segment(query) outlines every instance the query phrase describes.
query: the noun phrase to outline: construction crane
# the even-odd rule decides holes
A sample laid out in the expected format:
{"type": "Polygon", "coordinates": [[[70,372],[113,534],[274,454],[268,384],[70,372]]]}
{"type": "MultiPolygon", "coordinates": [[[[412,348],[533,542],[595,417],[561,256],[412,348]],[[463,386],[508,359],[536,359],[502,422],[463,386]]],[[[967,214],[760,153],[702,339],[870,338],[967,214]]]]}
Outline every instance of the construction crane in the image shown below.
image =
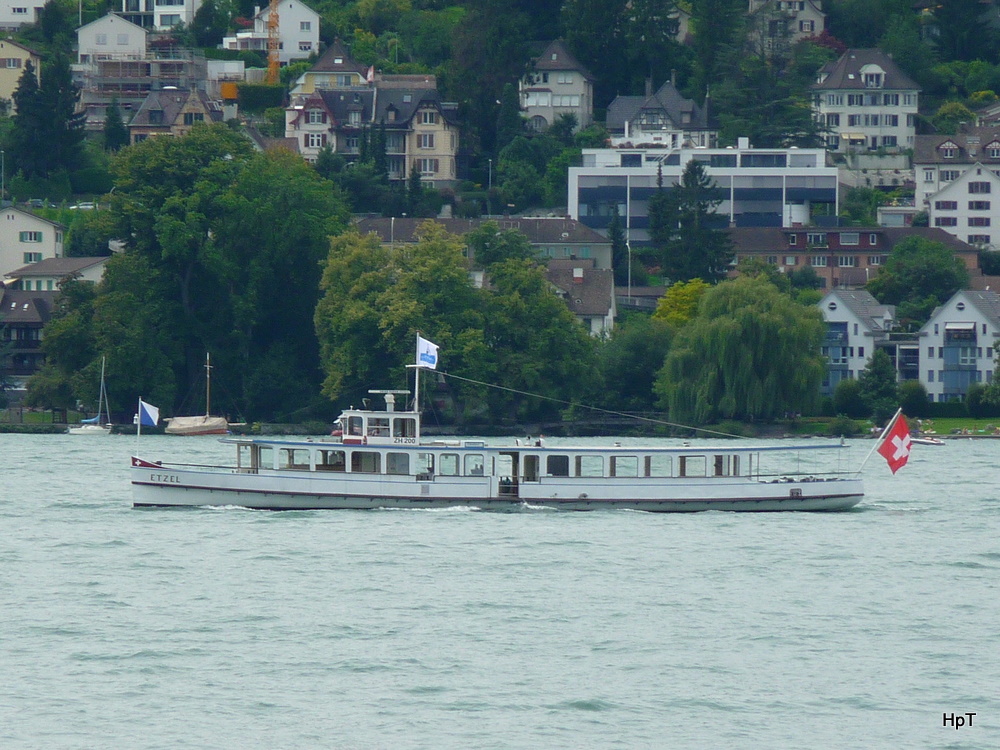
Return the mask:
{"type": "Polygon", "coordinates": [[[267,28],[267,39],[268,63],[266,80],[267,84],[275,85],[279,84],[279,48],[280,44],[279,33],[279,0],[270,0],[267,28]]]}

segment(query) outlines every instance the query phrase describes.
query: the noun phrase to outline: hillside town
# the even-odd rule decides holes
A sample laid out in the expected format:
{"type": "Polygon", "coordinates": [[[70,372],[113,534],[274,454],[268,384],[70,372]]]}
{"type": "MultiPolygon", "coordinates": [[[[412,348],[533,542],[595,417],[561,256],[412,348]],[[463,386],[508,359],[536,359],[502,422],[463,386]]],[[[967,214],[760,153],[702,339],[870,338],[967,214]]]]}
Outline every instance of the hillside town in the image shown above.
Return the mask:
{"type": "Polygon", "coordinates": [[[664,2],[314,2],[275,0],[264,6],[201,0],[19,5],[0,0],[0,398],[5,404],[92,414],[105,361],[111,410],[128,421],[138,397],[161,403],[168,413],[191,412],[205,396],[203,360],[212,352],[218,407],[239,421],[323,421],[406,361],[416,330],[438,341],[444,369],[469,380],[438,379],[431,407],[440,422],[464,426],[579,416],[573,403],[638,413],[659,412],[681,422],[764,421],[799,413],[884,421],[899,401],[917,416],[999,416],[1000,258],[1000,128],[1000,2],[862,0],[668,0],[664,2]],[[477,380],[507,388],[502,396],[482,391],[477,380]]]}

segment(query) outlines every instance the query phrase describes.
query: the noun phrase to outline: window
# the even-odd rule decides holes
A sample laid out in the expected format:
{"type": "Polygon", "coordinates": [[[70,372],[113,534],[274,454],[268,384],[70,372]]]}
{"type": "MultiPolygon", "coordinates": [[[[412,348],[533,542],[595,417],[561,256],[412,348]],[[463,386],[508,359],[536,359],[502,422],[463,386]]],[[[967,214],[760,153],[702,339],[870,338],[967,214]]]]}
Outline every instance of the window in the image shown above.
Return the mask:
{"type": "Polygon", "coordinates": [[[988,227],[991,225],[991,221],[990,217],[986,216],[977,216],[973,217],[969,217],[968,222],[968,226],[973,227],[988,227]]]}
{"type": "Polygon", "coordinates": [[[816,267],[826,267],[828,264],[828,260],[827,256],[812,256],[810,262],[811,266],[816,267]]]}
{"type": "Polygon", "coordinates": [[[894,147],[898,145],[897,136],[883,136],[883,146],[888,147],[894,147]]]}
{"type": "Polygon", "coordinates": [[[381,469],[381,457],[378,452],[370,451],[352,451],[351,456],[351,472],[358,473],[380,473],[381,469]]]}
{"type": "Polygon", "coordinates": [[[23,254],[23,260],[24,264],[36,263],[41,261],[43,258],[42,253],[38,252],[27,252],[23,254]]]}
{"type": "Polygon", "coordinates": [[[935,201],[935,205],[934,203],[935,210],[958,210],[958,201],[935,201]]]}
{"type": "Polygon", "coordinates": [[[8,69],[17,69],[21,68],[22,61],[17,58],[0,58],[0,67],[8,69]]]}
{"type": "Polygon", "coordinates": [[[569,457],[565,455],[553,455],[547,457],[546,470],[547,474],[551,476],[560,476],[564,477],[569,476],[569,457]]]}
{"type": "Polygon", "coordinates": [[[976,347],[966,346],[959,347],[959,358],[958,365],[971,365],[975,364],[976,356],[976,347]]]}
{"type": "Polygon", "coordinates": [[[874,256],[868,256],[867,261],[869,266],[880,266],[883,261],[883,256],[876,255],[874,256]]]}
{"type": "Polygon", "coordinates": [[[957,217],[946,217],[935,217],[934,222],[934,226],[939,227],[952,227],[957,226],[957,217]]]}
{"type": "Polygon", "coordinates": [[[883,95],[883,104],[886,106],[899,106],[899,94],[887,94],[889,93],[883,95]]]}
{"type": "Polygon", "coordinates": [[[989,144],[985,149],[989,158],[993,158],[995,159],[1000,158],[1000,143],[994,141],[989,144]]]}
{"type": "Polygon", "coordinates": [[[864,84],[866,88],[879,88],[882,84],[882,73],[866,73],[864,76],[864,84]]]}
{"type": "Polygon", "coordinates": [[[437,124],[438,120],[438,112],[431,110],[424,110],[420,112],[420,124],[428,125],[437,124]]]}
{"type": "Polygon", "coordinates": [[[637,456],[612,456],[610,459],[610,476],[615,477],[637,477],[639,465],[637,456]]]}
{"type": "Polygon", "coordinates": [[[847,99],[848,106],[863,106],[864,96],[861,94],[848,94],[847,99]]]}
{"type": "Polygon", "coordinates": [[[306,146],[309,148],[321,148],[326,145],[326,134],[320,133],[307,133],[305,136],[306,146]]]}
{"type": "Polygon", "coordinates": [[[838,256],[838,267],[846,268],[857,267],[857,260],[856,256],[838,256]]]}
{"type": "Polygon", "coordinates": [[[877,114],[868,114],[864,116],[864,123],[866,127],[878,127],[880,123],[880,116],[877,114]]]}
{"type": "Polygon", "coordinates": [[[175,26],[181,24],[181,18],[179,14],[163,14],[160,19],[161,23],[159,24],[162,26],[175,26]]]}
{"type": "Polygon", "coordinates": [[[573,73],[560,73],[557,77],[557,82],[560,84],[573,84],[573,73]]]}
{"type": "Polygon", "coordinates": [[[784,265],[789,266],[796,266],[798,263],[798,256],[784,256],[784,265]]]}
{"type": "Polygon", "coordinates": [[[465,456],[464,460],[465,464],[465,474],[468,476],[484,476],[484,458],[482,454],[470,454],[465,456]]]}
{"type": "Polygon", "coordinates": [[[927,373],[927,381],[932,383],[933,381],[934,383],[934,371],[932,370],[928,370],[927,373]]]}
{"type": "Polygon", "coordinates": [[[204,122],[204,114],[199,112],[193,112],[195,113],[187,112],[189,113],[184,113],[183,118],[184,125],[192,125],[197,122],[204,122]]]}
{"type": "Polygon", "coordinates": [[[37,243],[42,242],[42,232],[38,231],[23,231],[19,233],[19,241],[23,243],[37,243]]]}
{"type": "Polygon", "coordinates": [[[421,133],[417,135],[418,143],[418,147],[424,149],[434,149],[434,133],[421,133]]]}
{"type": "Polygon", "coordinates": [[[924,169],[924,179],[925,183],[933,183],[934,179],[934,169],[924,169]]]}
{"type": "Polygon", "coordinates": [[[96,34],[95,39],[96,44],[100,46],[107,45],[107,34],[96,34]]]}
{"type": "Polygon", "coordinates": [[[777,265],[777,261],[778,259],[776,255],[769,255],[765,257],[765,262],[770,265],[777,265]]]}
{"type": "Polygon", "coordinates": [[[300,31],[311,31],[311,21],[300,21],[300,31]]]}
{"type": "Polygon", "coordinates": [[[986,211],[990,210],[991,205],[991,201],[969,201],[968,206],[969,210],[982,211],[986,211]]]}
{"type": "Polygon", "coordinates": [[[313,46],[311,41],[300,41],[298,44],[299,51],[303,52],[307,52],[311,51],[313,46]]]}
{"type": "Polygon", "coordinates": [[[975,234],[977,235],[969,235],[967,240],[969,245],[989,245],[991,241],[991,236],[989,235],[975,234]]]}
{"type": "Polygon", "coordinates": [[[952,181],[958,179],[961,173],[957,170],[942,170],[940,175],[942,181],[952,181]]]}
{"type": "Polygon", "coordinates": [[[876,246],[878,243],[878,235],[874,233],[872,233],[869,237],[869,244],[872,246],[876,246]]]}
{"type": "Polygon", "coordinates": [[[831,113],[826,115],[826,125],[829,127],[840,127],[840,115],[835,113],[831,113]]]}
{"type": "Polygon", "coordinates": [[[848,115],[848,125],[854,127],[858,127],[862,125],[863,120],[861,115],[848,115]]]}
{"type": "Polygon", "coordinates": [[[840,232],[840,245],[850,246],[859,245],[860,241],[860,236],[858,232],[840,232]]]}
{"type": "Polygon", "coordinates": [[[797,244],[797,235],[793,234],[790,234],[788,240],[788,244],[793,246],[797,244]]]}
{"type": "Polygon", "coordinates": [[[409,455],[405,453],[400,453],[390,452],[386,454],[386,474],[399,475],[409,475],[409,455]]]}
{"type": "Polygon", "coordinates": [[[915,106],[917,96],[914,94],[903,94],[903,106],[915,106]]]}
{"type": "Polygon", "coordinates": [[[827,233],[807,233],[807,244],[818,247],[823,247],[827,246],[827,233]]]}
{"type": "Polygon", "coordinates": [[[12,7],[12,13],[16,15],[27,14],[28,10],[26,7],[12,7]]]}
{"type": "Polygon", "coordinates": [[[576,476],[581,477],[602,477],[604,473],[604,460],[602,456],[596,455],[583,455],[576,457],[575,464],[576,476]]]}
{"type": "Polygon", "coordinates": [[[706,476],[707,460],[705,456],[680,456],[678,459],[678,476],[684,477],[693,476],[706,476]]]}
{"type": "Polygon", "coordinates": [[[439,159],[428,159],[415,159],[416,167],[422,175],[434,175],[438,173],[439,169],[439,159]]]}
{"type": "Polygon", "coordinates": [[[956,148],[952,147],[942,147],[941,149],[942,157],[947,159],[954,158],[957,152],[956,148]]]}
{"type": "Polygon", "coordinates": [[[814,33],[814,28],[815,22],[811,20],[804,20],[799,22],[799,31],[805,33],[814,33]]]}
{"type": "Polygon", "coordinates": [[[308,111],[308,118],[307,120],[309,124],[317,124],[326,122],[326,114],[321,110],[313,109],[308,111]]]}
{"type": "Polygon", "coordinates": [[[349,124],[354,125],[360,124],[361,120],[361,112],[356,110],[349,112],[348,120],[349,124]]]}
{"type": "Polygon", "coordinates": [[[445,453],[440,456],[438,470],[438,474],[448,476],[458,476],[460,473],[460,460],[458,454],[450,453],[445,453]]]}
{"type": "Polygon", "coordinates": [[[968,185],[968,192],[971,194],[989,194],[991,191],[991,183],[987,182],[970,182],[968,185]]]}

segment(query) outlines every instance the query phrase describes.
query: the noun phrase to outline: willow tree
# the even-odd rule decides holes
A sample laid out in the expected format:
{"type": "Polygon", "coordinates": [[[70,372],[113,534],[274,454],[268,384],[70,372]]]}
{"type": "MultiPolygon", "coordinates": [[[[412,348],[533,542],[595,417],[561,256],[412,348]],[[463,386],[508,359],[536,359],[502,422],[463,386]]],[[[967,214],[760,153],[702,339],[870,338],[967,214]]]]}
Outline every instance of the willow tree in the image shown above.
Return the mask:
{"type": "Polygon", "coordinates": [[[819,350],[825,327],[818,309],[801,306],[761,277],[723,282],[705,294],[696,317],[680,331],[657,379],[656,388],[661,405],[669,409],[672,420],[703,425],[719,419],[768,420],[790,411],[801,411],[811,406],[817,399],[824,368],[819,350]]]}

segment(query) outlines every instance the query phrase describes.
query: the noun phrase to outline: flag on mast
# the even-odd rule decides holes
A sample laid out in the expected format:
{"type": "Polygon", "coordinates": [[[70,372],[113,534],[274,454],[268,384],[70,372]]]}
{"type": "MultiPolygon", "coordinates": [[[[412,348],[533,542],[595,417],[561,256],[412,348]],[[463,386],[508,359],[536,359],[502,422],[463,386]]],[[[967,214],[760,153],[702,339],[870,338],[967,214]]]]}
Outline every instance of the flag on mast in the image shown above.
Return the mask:
{"type": "Polygon", "coordinates": [[[149,426],[156,427],[159,420],[159,409],[141,399],[139,401],[139,420],[138,422],[140,426],[149,426]]]}
{"type": "Polygon", "coordinates": [[[416,367],[425,367],[429,369],[436,369],[438,358],[438,345],[435,344],[423,338],[418,334],[417,339],[416,362],[416,367]]]}
{"type": "Polygon", "coordinates": [[[891,425],[884,434],[883,439],[877,450],[885,458],[892,473],[894,474],[907,463],[911,450],[911,440],[907,422],[901,413],[897,413],[896,417],[891,425]]]}

